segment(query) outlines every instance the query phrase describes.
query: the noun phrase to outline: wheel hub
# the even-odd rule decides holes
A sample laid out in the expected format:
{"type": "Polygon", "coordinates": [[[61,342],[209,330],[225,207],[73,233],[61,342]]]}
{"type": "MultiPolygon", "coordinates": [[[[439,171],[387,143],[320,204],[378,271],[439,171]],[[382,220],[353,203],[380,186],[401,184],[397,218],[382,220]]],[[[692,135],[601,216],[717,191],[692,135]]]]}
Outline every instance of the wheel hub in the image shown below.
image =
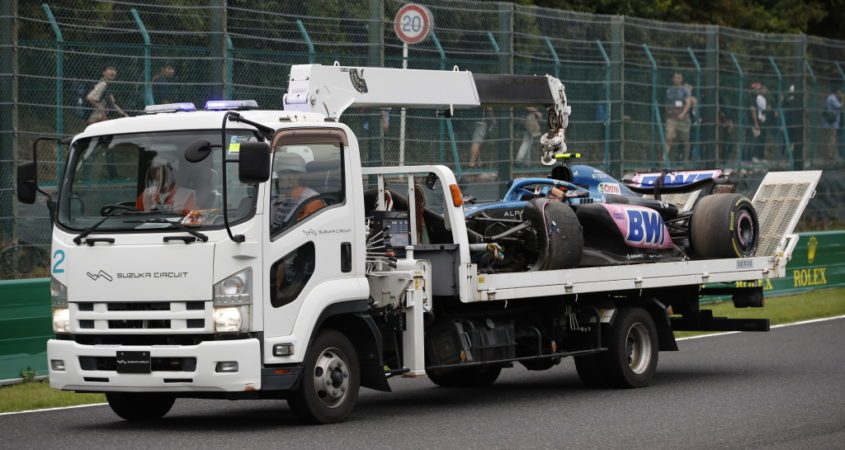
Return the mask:
{"type": "Polygon", "coordinates": [[[651,356],[651,341],[649,338],[648,331],[643,323],[635,323],[628,331],[626,339],[626,353],[629,366],[634,373],[641,374],[645,372],[650,364],[651,356]]]}
{"type": "Polygon", "coordinates": [[[344,400],[348,393],[350,384],[349,377],[349,368],[345,355],[335,348],[328,348],[319,356],[315,366],[314,375],[314,387],[316,391],[318,399],[327,407],[332,408],[338,406],[344,400]]]}

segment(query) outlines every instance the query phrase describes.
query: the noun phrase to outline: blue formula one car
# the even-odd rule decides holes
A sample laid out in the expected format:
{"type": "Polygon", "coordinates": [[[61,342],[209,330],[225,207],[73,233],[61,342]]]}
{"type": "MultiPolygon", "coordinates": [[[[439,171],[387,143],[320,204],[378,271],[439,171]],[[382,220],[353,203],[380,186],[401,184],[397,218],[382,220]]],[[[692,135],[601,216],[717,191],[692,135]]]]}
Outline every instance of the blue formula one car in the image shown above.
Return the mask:
{"type": "Polygon", "coordinates": [[[508,272],[700,259],[746,257],[753,256],[756,250],[759,232],[757,217],[751,202],[743,195],[731,193],[713,193],[700,198],[688,212],[661,200],[661,195],[702,190],[702,194],[727,181],[723,170],[708,170],[635,174],[621,182],[601,170],[585,165],[569,165],[569,155],[564,155],[564,162],[554,167],[549,178],[519,178],[513,180],[501,201],[475,203],[466,206],[465,213],[471,243],[489,245],[472,247],[493,249],[473,254],[481,269],[490,272],[508,272]]]}

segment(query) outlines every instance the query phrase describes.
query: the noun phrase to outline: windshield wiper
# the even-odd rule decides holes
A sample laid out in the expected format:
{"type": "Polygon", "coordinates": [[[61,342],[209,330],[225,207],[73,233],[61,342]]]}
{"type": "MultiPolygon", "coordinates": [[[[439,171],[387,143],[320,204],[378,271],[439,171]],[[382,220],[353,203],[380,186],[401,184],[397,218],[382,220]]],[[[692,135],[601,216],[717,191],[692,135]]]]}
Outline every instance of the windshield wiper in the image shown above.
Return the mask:
{"type": "Polygon", "coordinates": [[[85,230],[73,239],[73,242],[80,246],[84,238],[97,229],[107,220],[113,217],[125,215],[138,215],[157,214],[157,211],[133,211],[122,209],[113,209],[105,213],[102,219],[85,230]]]}
{"type": "Polygon", "coordinates": [[[202,233],[191,228],[179,222],[172,221],[162,218],[150,218],[142,222],[145,223],[155,223],[168,224],[171,226],[168,228],[174,228],[188,233],[203,242],[207,242],[209,238],[206,234],[202,233]]]}

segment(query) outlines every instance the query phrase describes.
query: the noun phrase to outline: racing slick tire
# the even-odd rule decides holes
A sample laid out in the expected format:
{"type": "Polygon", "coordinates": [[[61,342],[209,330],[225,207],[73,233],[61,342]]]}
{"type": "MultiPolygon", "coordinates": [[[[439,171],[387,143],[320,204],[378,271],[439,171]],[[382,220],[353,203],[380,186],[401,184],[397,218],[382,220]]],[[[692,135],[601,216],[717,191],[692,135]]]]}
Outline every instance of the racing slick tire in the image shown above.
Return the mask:
{"type": "Polygon", "coordinates": [[[530,221],[537,234],[539,255],[536,262],[530,267],[529,271],[553,270],[577,267],[580,263],[583,247],[583,237],[580,223],[575,213],[569,205],[541,198],[537,198],[529,201],[524,210],[524,217],[530,221]]]}
{"type": "Polygon", "coordinates": [[[690,222],[690,243],[695,259],[737,258],[754,256],[757,248],[760,232],[756,211],[748,198],[739,194],[714,194],[700,199],[694,208],[690,222]]]}

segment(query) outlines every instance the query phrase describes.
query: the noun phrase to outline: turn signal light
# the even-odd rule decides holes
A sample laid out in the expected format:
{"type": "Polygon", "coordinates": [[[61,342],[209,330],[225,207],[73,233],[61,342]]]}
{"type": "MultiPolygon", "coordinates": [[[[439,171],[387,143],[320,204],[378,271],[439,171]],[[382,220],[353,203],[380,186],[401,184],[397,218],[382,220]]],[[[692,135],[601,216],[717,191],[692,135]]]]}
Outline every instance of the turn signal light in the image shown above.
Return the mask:
{"type": "Polygon", "coordinates": [[[449,187],[452,199],[453,205],[457,207],[462,206],[463,202],[463,197],[459,186],[455,184],[451,184],[449,187]]]}

